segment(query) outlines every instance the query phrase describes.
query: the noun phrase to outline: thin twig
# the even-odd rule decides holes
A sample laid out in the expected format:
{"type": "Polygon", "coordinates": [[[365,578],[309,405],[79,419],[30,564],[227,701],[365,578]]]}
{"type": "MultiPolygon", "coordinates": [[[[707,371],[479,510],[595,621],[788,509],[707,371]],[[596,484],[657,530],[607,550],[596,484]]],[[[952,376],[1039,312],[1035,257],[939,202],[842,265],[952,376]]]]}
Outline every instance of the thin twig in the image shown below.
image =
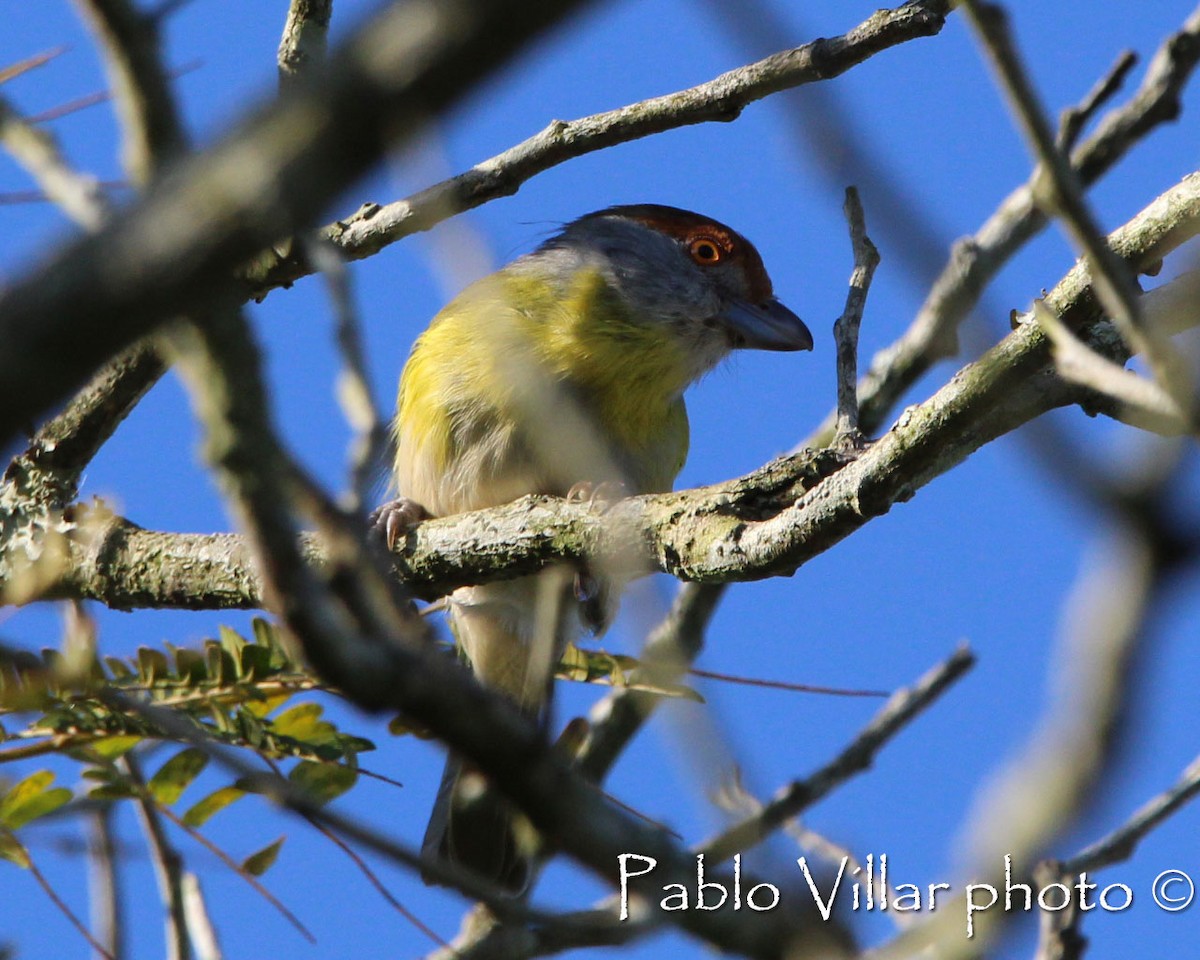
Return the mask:
{"type": "MultiPolygon", "coordinates": [[[[105,88],[69,100],[30,116],[26,119],[29,123],[37,125],[51,122],[106,102],[112,99],[112,92],[105,88]]],[[[200,59],[192,59],[168,71],[168,75],[171,80],[176,80],[203,67],[205,62],[200,59]]],[[[126,181],[112,181],[101,184],[107,187],[127,186],[126,181]]]]}
{"type": "Polygon", "coordinates": [[[1154,381],[1143,377],[1105,358],[1085,345],[1040,300],[1034,302],[1033,309],[1037,322],[1053,343],[1056,369],[1064,379],[1096,391],[1115,401],[1118,409],[1112,412],[1124,422],[1165,435],[1195,432],[1196,427],[1190,416],[1181,411],[1171,396],[1154,381]]]}
{"type": "MultiPolygon", "coordinates": [[[[900,422],[851,464],[830,466],[813,453],[784,458],[746,476],[713,488],[628,498],[599,519],[592,510],[551,498],[527,497],[500,508],[421,523],[398,549],[397,566],[415,593],[442,595],[455,587],[534,572],[546,563],[615,555],[628,559],[631,545],[639,545],[645,567],[711,583],[789,573],[956,465],[987,442],[1054,408],[1081,400],[1082,392],[1053,375],[1048,341],[1035,324],[1023,324],[978,361],[963,368],[929,400],[908,409],[900,422]],[[730,507],[743,497],[761,517],[765,502],[779,508],[760,521],[731,515],[730,507]],[[803,495],[820,483],[821,497],[803,495]]],[[[245,539],[231,535],[181,535],[142,530],[126,521],[113,521],[113,533],[89,544],[71,543],[71,557],[55,595],[96,598],[117,606],[177,605],[184,596],[190,605],[253,606],[263,603],[262,586],[247,559],[245,539]],[[146,551],[153,553],[158,571],[152,581],[138,574],[146,551]]],[[[1193,174],[1162,194],[1108,239],[1136,269],[1157,261],[1200,231],[1200,174],[1193,174]]],[[[1048,306],[1069,322],[1089,344],[1115,360],[1129,357],[1112,328],[1097,317],[1085,265],[1077,265],[1046,297],[1048,306]]],[[[310,537],[305,555],[310,563],[322,563],[320,545],[310,537]]]]}
{"type": "MultiPolygon", "coordinates": [[[[446,941],[395,897],[378,876],[358,853],[334,831],[313,817],[306,817],[310,825],[342,851],[390,906],[415,928],[435,943],[446,947],[446,941]]],[[[270,770],[281,780],[286,779],[277,763],[269,758],[264,758],[270,770]]]]}
{"type": "MultiPolygon", "coordinates": [[[[987,284],[1020,248],[1045,228],[1048,219],[1035,202],[1034,189],[1038,181],[1037,173],[1010,194],[975,233],[953,245],[950,258],[934,283],[908,330],[889,346],[875,354],[859,386],[860,419],[865,433],[876,431],[906,391],[938,361],[958,352],[957,330],[978,303],[987,284]]],[[[1151,60],[1139,88],[1125,105],[1111,111],[1100,121],[1095,132],[1072,153],[1072,162],[1083,184],[1091,185],[1113,167],[1133,145],[1162,123],[1174,120],[1181,111],[1180,95],[1200,59],[1200,8],[1191,14],[1178,32],[1165,39],[1151,60]]],[[[828,444],[833,435],[836,415],[834,410],[801,446],[817,447],[828,444]]]]}
{"type": "Polygon", "coordinates": [[[693,667],[689,667],[686,673],[699,677],[737,685],[743,685],[796,692],[848,697],[885,697],[889,695],[887,691],[860,689],[851,689],[746,677],[714,672],[693,667]]]}
{"type": "Polygon", "coordinates": [[[337,396],[344,415],[353,432],[350,446],[349,465],[350,483],[343,505],[350,511],[362,511],[370,498],[373,478],[385,457],[389,442],[388,432],[371,392],[359,315],[353,293],[350,273],[336,248],[320,239],[312,239],[306,245],[308,258],[324,279],[334,311],[337,347],[342,363],[337,385],[337,396]]]}
{"type": "MultiPolygon", "coordinates": [[[[697,86],[571,121],[554,120],[541,132],[480,163],[465,172],[398,201],[383,205],[371,203],[327,226],[322,233],[350,260],[362,259],[415,232],[426,230],[445,218],[515,192],[529,179],[562,163],[602,149],[692,124],[734,121],[747,106],[774,93],[834,78],[878,53],[899,44],[940,32],[951,4],[942,0],[916,0],[889,10],[882,10],[841,36],[820,39],[732,70],[697,86]]],[[[268,264],[252,277],[258,297],[313,272],[295,249],[290,255],[268,264]]]]}
{"type": "Polygon", "coordinates": [[[289,780],[266,774],[258,767],[205,736],[192,721],[171,711],[129,696],[115,689],[100,690],[100,698],[115,708],[141,716],[172,738],[196,747],[246,782],[247,789],[259,793],[285,809],[307,819],[311,817],[400,865],[424,871],[440,884],[457,888],[466,896],[486,903],[497,916],[516,923],[538,924],[550,920],[554,914],[529,907],[497,893],[490,885],[440,862],[425,862],[418,853],[367,827],[355,817],[345,817],[318,805],[308,795],[289,780]]]}
{"type": "MultiPolygon", "coordinates": [[[[977,801],[968,824],[968,873],[973,882],[1003,884],[1008,876],[997,864],[1011,863],[1018,880],[1025,880],[1050,839],[1065,829],[1098,795],[1097,787],[1111,766],[1120,738],[1129,727],[1126,717],[1129,693],[1145,638],[1175,571],[1198,550],[1195,540],[1184,542],[1172,522],[1162,515],[1162,505],[1172,499],[1166,485],[1176,476],[1163,464],[1143,472],[1144,480],[1136,490],[1111,491],[1108,506],[1114,510],[1112,533],[1100,563],[1082,573],[1075,584],[1052,672],[1052,683],[1042,715],[1028,743],[977,801]]],[[[966,903],[961,893],[947,909],[892,941],[878,952],[879,960],[912,956],[934,943],[949,956],[977,956],[1012,914],[983,912],[974,917],[974,941],[963,940],[960,925],[949,918],[966,903]]],[[[1059,925],[1045,927],[1047,937],[1058,937],[1059,925]]]]}
{"type": "Polygon", "coordinates": [[[159,813],[168,819],[221,861],[224,865],[247,883],[310,943],[316,944],[316,938],[300,919],[279,900],[261,881],[216,844],[195,828],[186,823],[166,805],[156,803],[151,797],[147,796],[147,801],[153,804],[159,813]]]}
{"type": "Polygon", "coordinates": [[[116,960],[94,936],[58,894],[45,876],[34,862],[30,859],[26,867],[47,896],[55,906],[87,941],[98,954],[106,960],[116,960]]]}
{"type": "Polygon", "coordinates": [[[104,953],[116,960],[121,960],[126,954],[126,943],[119,864],[113,827],[114,813],[111,803],[105,803],[90,813],[88,819],[90,829],[87,848],[89,860],[89,895],[91,906],[91,922],[96,931],[97,939],[105,946],[104,953]]]}
{"type": "Polygon", "coordinates": [[[699,847],[708,860],[719,861],[749,849],[770,835],[774,829],[820,799],[851,776],[868,768],[881,747],[944,692],[974,665],[975,655],[964,645],[943,662],[923,676],[911,687],[897,691],[858,736],[831,761],[805,780],[796,781],[784,788],[756,814],[699,847]]]}
{"type": "Polygon", "coordinates": [[[880,260],[879,253],[867,234],[863,209],[856,187],[846,187],[844,211],[849,226],[854,262],[843,313],[835,323],[834,330],[837,347],[837,415],[834,445],[855,448],[861,444],[857,390],[857,358],[859,330],[873,274],[880,260]]]}
{"type": "Polygon", "coordinates": [[[0,69],[0,84],[6,83],[32,70],[42,66],[61,55],[69,49],[65,44],[34,55],[0,69]]]}
{"type": "Polygon", "coordinates": [[[192,952],[182,887],[182,858],[169,840],[160,818],[157,806],[151,798],[135,757],[130,752],[117,761],[136,788],[136,807],[154,866],[165,913],[167,960],[190,960],[192,952]]]}
{"type": "Polygon", "coordinates": [[[1167,341],[1142,327],[1139,306],[1140,289],[1127,265],[1110,249],[1084,198],[1081,180],[1066,156],[1058,148],[1038,97],[1019,58],[1003,8],[981,0],[963,0],[965,8],[1000,79],[1041,174],[1035,181],[1034,196],[1045,211],[1058,215],[1071,238],[1090,263],[1096,293],[1131,350],[1144,354],[1157,380],[1183,410],[1190,406],[1191,386],[1181,359],[1167,341]]]}
{"type": "Polygon", "coordinates": [[[75,0],[96,36],[123,133],[122,162],[127,174],[136,185],[145,186],[152,176],[187,147],[170,86],[170,78],[159,57],[158,20],[141,12],[128,0],[75,0]]]}
{"type": "Polygon", "coordinates": [[[0,97],[0,142],[38,183],[45,194],[76,222],[88,230],[97,230],[106,218],[108,206],[96,178],[76,173],[64,160],[51,134],[36,128],[22,118],[12,106],[0,97]]]}
{"type": "MultiPolygon", "coordinates": [[[[676,681],[701,652],[708,624],[725,589],[723,585],[685,583],[680,588],[667,616],[648,637],[640,656],[641,668],[647,671],[650,682],[656,684],[676,681]]],[[[584,775],[596,782],[602,781],[617,758],[662,701],[662,697],[637,690],[625,688],[612,691],[594,706],[590,714],[587,735],[577,755],[578,767],[584,775]]]]}
{"type": "MultiPolygon", "coordinates": [[[[1051,882],[1069,882],[1089,871],[1094,871],[1130,859],[1141,841],[1162,823],[1200,794],[1200,758],[1196,758],[1174,785],[1143,805],[1121,826],[1065,861],[1044,861],[1035,872],[1041,889],[1051,882]]],[[[1074,960],[1082,955],[1082,948],[1087,943],[1078,930],[1083,914],[1075,908],[1057,913],[1045,912],[1040,927],[1038,955],[1034,960],[1074,960]]]]}
{"type": "Polygon", "coordinates": [[[1094,871],[1131,858],[1141,840],[1158,826],[1200,794],[1200,756],[1183,773],[1177,782],[1134,812],[1124,824],[1060,864],[1061,871],[1066,874],[1076,875],[1085,871],[1094,871]]]}
{"type": "Polygon", "coordinates": [[[1100,78],[1080,103],[1065,110],[1060,114],[1058,131],[1055,140],[1056,149],[1067,157],[1076,144],[1084,128],[1100,107],[1115,95],[1138,60],[1135,52],[1127,50],[1121,53],[1107,74],[1100,78]]]}

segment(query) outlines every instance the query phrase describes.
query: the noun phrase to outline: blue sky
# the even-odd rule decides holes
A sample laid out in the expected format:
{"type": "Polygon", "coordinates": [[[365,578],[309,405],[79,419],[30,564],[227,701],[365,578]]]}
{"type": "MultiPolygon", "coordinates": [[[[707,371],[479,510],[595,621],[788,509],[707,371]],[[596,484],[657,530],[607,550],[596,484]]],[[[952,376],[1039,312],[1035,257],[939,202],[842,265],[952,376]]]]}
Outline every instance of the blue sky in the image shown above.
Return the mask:
{"type": "MultiPolygon", "coordinates": [[[[878,756],[876,766],[812,810],[805,822],[863,856],[888,853],[895,882],[961,882],[959,832],[979,788],[1026,740],[1045,700],[1065,594],[1102,534],[1097,518],[1036,463],[1019,437],[1004,438],[789,578],[735,587],[720,610],[699,666],[718,672],[845,687],[891,689],[907,684],[966,639],[980,656],[976,669],[878,756]]],[[[695,209],[731,224],[758,245],[781,299],[807,320],[818,341],[813,354],[739,354],[691,391],[692,451],[679,485],[710,483],[748,471],[803,439],[834,402],[832,322],[842,309],[851,256],[841,213],[843,181],[817,161],[821,143],[794,135],[805,92],[752,105],[736,123],[695,126],[585,157],[542,174],[506,198],[352,267],[378,401],[389,410],[407,348],[439,307],[464,283],[532,247],[559,223],[612,203],[652,201],[695,209]]],[[[386,202],[493,155],[557,119],[571,119],[693,85],[771,51],[843,32],[871,14],[875,0],[806,5],[771,3],[785,30],[769,49],[746,48],[711,4],[633,0],[595,6],[537,45],[379,173],[348,191],[326,218],[347,214],[366,201],[386,202]]],[[[912,255],[918,232],[948,242],[973,232],[1029,171],[1029,159],[961,18],[953,16],[941,36],[898,47],[821,88],[922,218],[900,230],[871,230],[883,256],[862,328],[863,358],[899,336],[921,302],[933,263],[912,255]]],[[[288,840],[266,883],[319,937],[312,948],[208,853],[180,840],[209,897],[228,957],[418,957],[432,945],[385,904],[337,850],[302,824],[246,802],[211,821],[210,836],[240,857],[286,832],[288,840]]],[[[873,714],[879,703],[698,683],[709,704],[673,709],[632,747],[610,781],[611,792],[698,842],[721,821],[698,787],[688,749],[699,731],[720,730],[753,790],[764,796],[829,759],[873,714]]],[[[1197,597],[1177,590],[1151,640],[1124,752],[1084,820],[1049,851],[1069,856],[1172,782],[1200,750],[1195,720],[1197,597]]],[[[196,430],[177,381],[169,376],[147,398],[90,468],[83,488],[147,528],[187,531],[229,530],[230,520],[198,461],[196,430]]],[[[328,303],[320,282],[310,278],[250,309],[268,361],[276,415],[288,444],[331,489],[344,488],[348,432],[332,396],[337,369],[328,303]]],[[[285,2],[194,0],[174,16],[166,33],[169,64],[202,63],[176,84],[197,143],[211,142],[250,99],[271,95],[285,2]]],[[[1054,111],[1078,100],[1126,47],[1146,58],[1191,10],[1182,0],[1149,4],[1069,1],[1011,4],[1016,32],[1046,104],[1054,111]]],[[[1089,959],[1163,955],[1200,934],[1197,908],[1168,916],[1145,896],[1150,878],[1172,866],[1200,874],[1200,810],[1186,810],[1148,839],[1132,860],[1100,875],[1143,893],[1125,913],[1088,917],[1089,959]]],[[[66,43],[68,52],[3,91],[24,111],[35,114],[103,86],[90,44],[65,0],[7,1],[3,64],[66,43]]],[[[389,737],[379,721],[342,711],[340,721],[381,746],[363,764],[403,780],[404,790],[363,782],[343,807],[418,843],[442,761],[433,744],[389,737]]],[[[1196,90],[1186,93],[1183,120],[1155,133],[1090,194],[1099,221],[1110,230],[1200,164],[1196,90]]],[[[87,949],[25,874],[5,865],[0,934],[25,956],[84,956],[87,949]]],[[[1008,313],[1055,283],[1074,261],[1068,244],[1051,228],[1000,273],[977,330],[992,341],[1005,331],[1008,313]]],[[[196,641],[248,615],[97,612],[105,652],[196,641]]],[[[0,279],[12,277],[71,228],[47,205],[0,206],[7,242],[0,254],[0,279]]],[[[106,180],[120,179],[114,118],[104,105],[53,124],[72,162],[106,180]]],[[[132,850],[126,896],[138,905],[134,957],[162,953],[152,876],[132,816],[120,822],[132,850]]],[[[377,866],[392,892],[446,938],[454,934],[464,902],[383,863],[377,866]]],[[[81,861],[55,853],[59,826],[30,835],[37,861],[76,910],[86,914],[81,861]]],[[[630,653],[675,586],[661,577],[640,587],[630,615],[602,645],[630,653]]],[[[36,648],[58,643],[57,610],[0,611],[4,641],[36,648]]],[[[534,895],[544,905],[584,906],[603,891],[598,882],[556,865],[534,895]]],[[[1071,409],[1055,419],[1104,458],[1118,458],[1128,435],[1071,409]]],[[[776,841],[755,867],[781,884],[797,879],[792,846],[776,841]]],[[[701,956],[696,944],[671,934],[630,952],[637,956],[701,956]]],[[[560,683],[561,717],[584,712],[598,691],[560,683]]],[[[359,0],[337,0],[336,35],[375,5],[359,0]]],[[[904,401],[923,401],[961,364],[941,364],[904,401]]],[[[999,955],[1029,956],[1033,925],[1024,921],[999,955]]],[[[0,193],[30,188],[22,172],[0,157],[0,193]]],[[[868,943],[890,934],[886,918],[865,917],[859,929],[868,943]]],[[[860,183],[869,223],[882,201],[878,184],[860,183]]]]}

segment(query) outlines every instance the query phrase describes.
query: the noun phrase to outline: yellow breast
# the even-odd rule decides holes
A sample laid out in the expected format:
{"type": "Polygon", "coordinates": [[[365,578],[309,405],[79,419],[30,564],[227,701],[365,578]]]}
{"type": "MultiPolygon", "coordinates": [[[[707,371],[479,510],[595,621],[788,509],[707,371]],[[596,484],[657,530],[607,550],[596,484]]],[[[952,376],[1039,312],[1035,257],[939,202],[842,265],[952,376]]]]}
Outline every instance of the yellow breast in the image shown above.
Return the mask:
{"type": "Polygon", "coordinates": [[[397,480],[400,490],[439,515],[503,503],[527,493],[563,494],[574,482],[622,479],[635,493],[669,489],[686,456],[689,429],[681,394],[692,376],[683,348],[668,331],[633,317],[597,271],[580,271],[565,288],[508,268],[474,284],[441,311],[415,345],[401,378],[397,418],[397,480]]]}

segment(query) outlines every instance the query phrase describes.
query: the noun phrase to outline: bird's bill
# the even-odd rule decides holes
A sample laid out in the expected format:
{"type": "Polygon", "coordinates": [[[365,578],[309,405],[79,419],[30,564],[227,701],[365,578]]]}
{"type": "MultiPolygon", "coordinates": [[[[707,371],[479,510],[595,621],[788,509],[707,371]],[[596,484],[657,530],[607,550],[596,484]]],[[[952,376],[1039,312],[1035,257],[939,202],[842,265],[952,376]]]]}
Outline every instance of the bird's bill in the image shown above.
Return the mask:
{"type": "Polygon", "coordinates": [[[798,316],[777,300],[772,299],[762,304],[756,305],[741,300],[733,301],[717,317],[728,331],[736,348],[757,349],[779,351],[812,350],[814,343],[811,332],[798,316]]]}

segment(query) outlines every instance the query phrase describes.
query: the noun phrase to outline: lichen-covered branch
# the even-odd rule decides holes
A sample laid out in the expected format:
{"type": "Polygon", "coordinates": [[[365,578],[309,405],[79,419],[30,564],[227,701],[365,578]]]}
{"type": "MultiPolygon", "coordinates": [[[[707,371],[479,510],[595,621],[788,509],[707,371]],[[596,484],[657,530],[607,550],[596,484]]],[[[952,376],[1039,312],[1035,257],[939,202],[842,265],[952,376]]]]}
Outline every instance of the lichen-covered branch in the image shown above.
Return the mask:
{"type": "MultiPolygon", "coordinates": [[[[790,573],[956,465],[981,446],[1049,410],[1079,400],[1080,392],[1054,374],[1049,342],[1036,323],[1027,321],[979,360],[963,368],[929,400],[908,409],[891,429],[854,461],[842,467],[832,454],[802,454],[778,460],[743,478],[707,488],[627,499],[602,514],[581,505],[532,495],[500,508],[424,522],[397,545],[396,566],[412,590],[437,596],[460,585],[510,577],[554,562],[590,557],[640,571],[663,570],[685,579],[711,583],[757,579],[790,573]]],[[[193,559],[206,577],[219,572],[226,547],[230,569],[237,569],[238,587],[206,594],[209,583],[198,579],[185,589],[193,605],[255,605],[261,602],[236,550],[239,540],[150,533],[131,528],[103,548],[93,548],[92,575],[81,576],[76,544],[63,589],[105,601],[106,562],[132,572],[141,566],[136,551],[152,544],[159,554],[155,584],[126,584],[122,602],[141,596],[152,604],[157,581],[183,586],[191,574],[183,565],[170,566],[173,551],[193,559]]],[[[1107,238],[1115,251],[1139,270],[1200,232],[1200,174],[1192,174],[1107,238]]],[[[1045,298],[1046,305],[1074,326],[1090,346],[1109,358],[1123,360],[1129,355],[1111,326],[1100,319],[1085,266],[1077,266],[1045,298]]]]}

